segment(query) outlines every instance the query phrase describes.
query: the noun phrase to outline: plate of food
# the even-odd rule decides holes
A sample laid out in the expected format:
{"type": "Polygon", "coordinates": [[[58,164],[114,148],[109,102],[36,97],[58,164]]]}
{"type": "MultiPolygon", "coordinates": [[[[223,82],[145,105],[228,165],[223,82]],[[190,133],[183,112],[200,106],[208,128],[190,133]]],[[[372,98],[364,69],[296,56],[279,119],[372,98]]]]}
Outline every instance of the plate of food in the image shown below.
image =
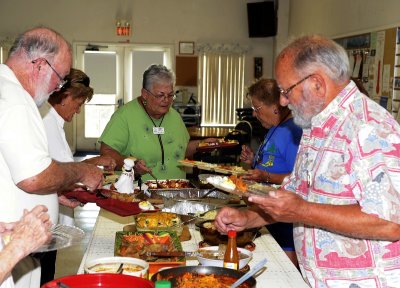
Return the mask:
{"type": "Polygon", "coordinates": [[[196,167],[200,169],[209,170],[211,170],[217,166],[218,166],[217,164],[204,162],[202,161],[198,161],[186,159],[184,160],[178,160],[178,161],[182,166],[191,167],[196,167]]]}
{"type": "Polygon", "coordinates": [[[239,143],[237,140],[224,140],[222,137],[221,139],[217,139],[217,141],[213,142],[208,142],[200,141],[200,142],[197,148],[197,151],[208,151],[216,149],[234,147],[240,144],[239,143]]]}
{"type": "Polygon", "coordinates": [[[277,190],[276,186],[259,183],[253,181],[249,181],[243,180],[241,176],[232,175],[230,176],[211,176],[207,178],[208,183],[221,190],[229,193],[244,197],[247,197],[253,195],[267,197],[269,197],[269,192],[277,190]]]}
{"type": "Polygon", "coordinates": [[[220,173],[224,174],[237,175],[245,174],[247,172],[244,168],[240,166],[230,165],[224,165],[199,161],[184,159],[186,160],[179,160],[180,165],[188,167],[195,167],[199,169],[211,171],[220,173]]]}
{"type": "Polygon", "coordinates": [[[246,171],[243,167],[239,166],[231,165],[216,165],[218,166],[214,168],[214,171],[220,173],[225,174],[238,175],[245,174],[246,172],[246,171]]]}

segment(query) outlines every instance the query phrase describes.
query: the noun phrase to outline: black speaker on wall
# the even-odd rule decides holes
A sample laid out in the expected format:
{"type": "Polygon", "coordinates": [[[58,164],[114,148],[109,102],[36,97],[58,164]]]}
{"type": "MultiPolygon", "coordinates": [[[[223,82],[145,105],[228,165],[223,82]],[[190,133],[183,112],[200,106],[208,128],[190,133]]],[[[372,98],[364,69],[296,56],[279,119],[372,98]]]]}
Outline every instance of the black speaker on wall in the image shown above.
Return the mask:
{"type": "Polygon", "coordinates": [[[249,38],[268,37],[275,36],[277,32],[277,9],[275,1],[265,1],[262,2],[247,3],[248,24],[249,38]]]}

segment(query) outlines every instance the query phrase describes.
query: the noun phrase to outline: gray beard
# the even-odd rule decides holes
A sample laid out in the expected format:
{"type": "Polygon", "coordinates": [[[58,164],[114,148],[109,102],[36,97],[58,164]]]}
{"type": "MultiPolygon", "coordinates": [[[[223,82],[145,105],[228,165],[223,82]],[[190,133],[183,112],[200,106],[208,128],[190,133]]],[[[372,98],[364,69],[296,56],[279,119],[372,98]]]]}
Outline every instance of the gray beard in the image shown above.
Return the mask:
{"type": "Polygon", "coordinates": [[[311,128],[312,124],[312,118],[320,113],[324,108],[324,103],[322,100],[316,99],[311,94],[307,86],[304,86],[303,92],[301,101],[298,106],[296,106],[289,104],[288,107],[292,112],[295,124],[304,129],[311,128]]]}
{"type": "Polygon", "coordinates": [[[47,93],[49,94],[43,94],[39,96],[36,96],[34,100],[34,101],[37,106],[37,107],[41,107],[48,99],[51,93],[47,93]]]}
{"type": "Polygon", "coordinates": [[[51,73],[49,73],[46,77],[46,78],[36,89],[35,94],[34,101],[37,106],[37,107],[41,107],[48,99],[52,92],[49,93],[48,90],[50,82],[51,77],[51,73]]]}
{"type": "Polygon", "coordinates": [[[300,127],[304,129],[311,128],[311,121],[313,116],[309,115],[305,115],[305,114],[300,112],[299,109],[295,108],[293,105],[289,104],[288,107],[292,112],[294,123],[300,127]]]}

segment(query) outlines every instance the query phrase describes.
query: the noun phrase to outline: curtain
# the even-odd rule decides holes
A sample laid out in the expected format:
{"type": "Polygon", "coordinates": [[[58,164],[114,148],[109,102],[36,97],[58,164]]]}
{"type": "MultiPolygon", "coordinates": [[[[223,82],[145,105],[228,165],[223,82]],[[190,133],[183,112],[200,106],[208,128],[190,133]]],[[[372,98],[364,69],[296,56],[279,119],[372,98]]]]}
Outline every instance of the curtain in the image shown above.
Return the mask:
{"type": "Polygon", "coordinates": [[[201,44],[196,47],[199,54],[199,100],[202,106],[201,116],[202,115],[201,126],[235,126],[236,122],[236,109],[243,106],[244,92],[244,68],[246,47],[240,47],[239,45],[221,44],[216,44],[212,45],[206,44],[201,44]]]}

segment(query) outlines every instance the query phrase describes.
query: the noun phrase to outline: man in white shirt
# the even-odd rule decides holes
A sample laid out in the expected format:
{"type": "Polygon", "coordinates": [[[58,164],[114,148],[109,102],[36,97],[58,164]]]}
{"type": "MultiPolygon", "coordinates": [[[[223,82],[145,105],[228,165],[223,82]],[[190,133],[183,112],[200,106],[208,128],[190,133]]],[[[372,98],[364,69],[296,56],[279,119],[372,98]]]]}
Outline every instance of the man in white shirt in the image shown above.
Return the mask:
{"type": "MultiPolygon", "coordinates": [[[[34,28],[19,36],[11,49],[5,65],[0,65],[0,128],[0,182],[2,186],[0,193],[0,222],[10,222],[18,220],[25,209],[31,210],[34,206],[41,204],[47,206],[52,223],[57,223],[58,211],[58,200],[56,191],[64,191],[71,190],[77,182],[81,182],[91,190],[95,189],[101,186],[103,178],[102,171],[93,165],[82,163],[60,163],[51,159],[48,152],[48,144],[41,117],[37,107],[44,103],[52,92],[57,89],[61,89],[64,83],[63,77],[68,74],[71,67],[72,58],[70,46],[60,34],[48,28],[34,28]]],[[[40,275],[40,270],[33,268],[38,265],[36,260],[31,257],[25,257],[13,271],[14,281],[17,287],[39,287],[40,275]]]]}

